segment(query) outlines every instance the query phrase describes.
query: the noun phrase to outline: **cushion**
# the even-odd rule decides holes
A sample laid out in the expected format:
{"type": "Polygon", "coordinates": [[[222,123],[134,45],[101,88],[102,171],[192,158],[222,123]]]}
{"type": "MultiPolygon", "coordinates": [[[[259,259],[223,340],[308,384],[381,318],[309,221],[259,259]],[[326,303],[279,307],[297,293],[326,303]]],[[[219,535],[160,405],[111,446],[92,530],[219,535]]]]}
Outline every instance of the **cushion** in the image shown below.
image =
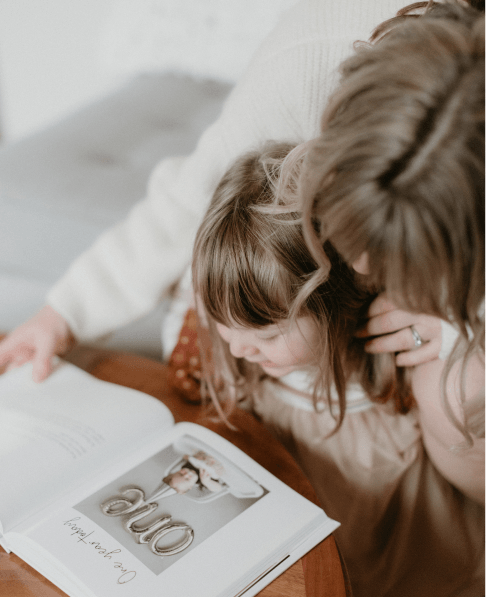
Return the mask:
{"type": "MultiPolygon", "coordinates": [[[[190,154],[204,129],[215,120],[231,87],[227,84],[167,73],[139,75],[128,81],[114,92],[44,130],[24,139],[0,147],[0,330],[9,331],[36,312],[43,305],[46,291],[63,273],[76,256],[89,246],[102,231],[124,217],[136,201],[143,197],[151,170],[165,156],[190,154]]],[[[118,333],[106,345],[151,355],[160,354],[160,329],[153,323],[160,315],[154,314],[118,333]]]]}

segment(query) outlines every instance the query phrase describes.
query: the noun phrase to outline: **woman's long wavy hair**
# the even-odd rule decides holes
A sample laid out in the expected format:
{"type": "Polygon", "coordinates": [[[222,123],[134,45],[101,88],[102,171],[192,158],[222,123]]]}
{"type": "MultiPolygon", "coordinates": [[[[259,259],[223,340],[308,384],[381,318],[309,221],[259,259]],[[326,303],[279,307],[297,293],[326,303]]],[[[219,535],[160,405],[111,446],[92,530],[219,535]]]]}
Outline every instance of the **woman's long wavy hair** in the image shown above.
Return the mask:
{"type": "MultiPolygon", "coordinates": [[[[304,231],[309,247],[317,260],[327,270],[328,260],[322,249],[323,242],[332,242],[348,263],[353,263],[365,251],[369,257],[370,279],[377,291],[385,289],[398,305],[414,311],[432,314],[455,323],[461,332],[457,354],[464,353],[465,362],[475,351],[484,350],[484,309],[485,143],[484,120],[485,98],[485,16],[472,7],[455,2],[440,3],[424,2],[406,7],[396,18],[378,27],[369,45],[358,48],[357,53],[342,64],[342,79],[323,116],[321,136],[313,143],[305,161],[300,186],[304,212],[304,231]]],[[[455,425],[466,434],[464,425],[456,419],[445,401],[449,416],[455,425]]],[[[454,350],[449,365],[457,358],[454,350]]]]}
{"type": "Polygon", "coordinates": [[[204,387],[223,416],[229,411],[222,407],[222,399],[231,408],[236,401],[259,393],[264,373],[260,366],[232,356],[226,343],[222,341],[215,329],[215,323],[256,328],[287,322],[291,318],[310,316],[320,332],[320,343],[312,348],[316,356],[317,372],[314,397],[326,397],[331,405],[331,387],[335,386],[339,399],[339,415],[335,415],[338,427],[344,418],[346,383],[359,351],[353,337],[357,322],[370,296],[355,285],[354,274],[328,242],[323,246],[331,265],[330,271],[324,274],[313,259],[303,237],[301,214],[298,209],[296,180],[307,147],[284,143],[269,143],[261,150],[246,154],[234,163],[221,180],[198,232],[194,248],[192,272],[194,289],[210,331],[213,359],[210,365],[207,351],[203,350],[204,387]],[[297,297],[304,288],[307,296],[298,313],[290,313],[297,297]]]}

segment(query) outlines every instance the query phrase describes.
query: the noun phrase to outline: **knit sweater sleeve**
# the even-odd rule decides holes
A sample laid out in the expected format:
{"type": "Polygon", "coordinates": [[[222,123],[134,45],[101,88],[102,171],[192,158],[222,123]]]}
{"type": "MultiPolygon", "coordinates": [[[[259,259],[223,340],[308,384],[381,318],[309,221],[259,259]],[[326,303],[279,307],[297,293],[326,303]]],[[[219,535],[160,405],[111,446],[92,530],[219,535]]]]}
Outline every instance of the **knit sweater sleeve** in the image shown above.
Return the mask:
{"type": "Polygon", "coordinates": [[[379,0],[375,3],[351,2],[347,10],[328,0],[302,0],[286,13],[252,60],[246,73],[230,95],[219,118],[202,136],[194,152],[190,156],[163,160],[155,169],[148,184],[147,196],[134,207],[125,220],[107,231],[73,263],[65,275],[51,290],[47,302],[66,319],[78,340],[91,340],[139,318],[154,308],[166,290],[181,274],[190,261],[193,242],[199,224],[219,179],[237,156],[269,139],[301,142],[318,134],[320,117],[327,97],[337,81],[337,65],[351,53],[355,39],[366,39],[375,25],[392,16],[402,3],[397,0],[379,0]]]}

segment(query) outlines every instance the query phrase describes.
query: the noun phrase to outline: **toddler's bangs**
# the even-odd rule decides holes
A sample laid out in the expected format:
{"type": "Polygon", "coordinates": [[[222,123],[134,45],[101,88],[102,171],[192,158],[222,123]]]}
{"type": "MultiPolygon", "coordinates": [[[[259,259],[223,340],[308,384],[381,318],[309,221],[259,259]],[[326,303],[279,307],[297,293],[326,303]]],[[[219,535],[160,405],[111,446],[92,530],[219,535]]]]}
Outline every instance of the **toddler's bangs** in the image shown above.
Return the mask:
{"type": "Polygon", "coordinates": [[[285,282],[283,269],[270,247],[269,238],[267,244],[262,237],[258,239],[251,233],[229,226],[224,233],[213,239],[199,255],[199,264],[194,264],[194,275],[198,293],[204,303],[207,313],[217,322],[231,327],[236,325],[257,328],[268,326],[286,318],[289,312],[290,298],[286,289],[290,285],[285,282]]]}

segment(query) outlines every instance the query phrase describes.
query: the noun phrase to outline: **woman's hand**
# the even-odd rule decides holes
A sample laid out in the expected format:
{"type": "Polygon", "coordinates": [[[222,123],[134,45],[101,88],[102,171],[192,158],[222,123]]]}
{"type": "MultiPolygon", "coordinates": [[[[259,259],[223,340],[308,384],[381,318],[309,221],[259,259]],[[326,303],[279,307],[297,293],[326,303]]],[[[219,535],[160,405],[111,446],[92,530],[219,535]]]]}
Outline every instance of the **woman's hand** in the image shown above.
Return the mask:
{"type": "Polygon", "coordinates": [[[396,357],[396,365],[402,367],[418,365],[438,358],[441,350],[442,342],[442,330],[441,321],[438,317],[409,312],[399,309],[381,294],[372,303],[368,312],[369,318],[365,326],[356,333],[356,337],[363,338],[369,338],[365,345],[365,351],[371,353],[398,353],[396,357]],[[415,337],[423,343],[416,347],[415,337]]]}
{"type": "Polygon", "coordinates": [[[52,358],[56,355],[61,355],[74,345],[75,339],[65,319],[49,306],[44,306],[36,315],[9,334],[0,344],[0,367],[4,367],[8,370],[20,366],[29,361],[33,362],[32,377],[34,381],[39,382],[47,378],[52,370],[52,358]]]}

